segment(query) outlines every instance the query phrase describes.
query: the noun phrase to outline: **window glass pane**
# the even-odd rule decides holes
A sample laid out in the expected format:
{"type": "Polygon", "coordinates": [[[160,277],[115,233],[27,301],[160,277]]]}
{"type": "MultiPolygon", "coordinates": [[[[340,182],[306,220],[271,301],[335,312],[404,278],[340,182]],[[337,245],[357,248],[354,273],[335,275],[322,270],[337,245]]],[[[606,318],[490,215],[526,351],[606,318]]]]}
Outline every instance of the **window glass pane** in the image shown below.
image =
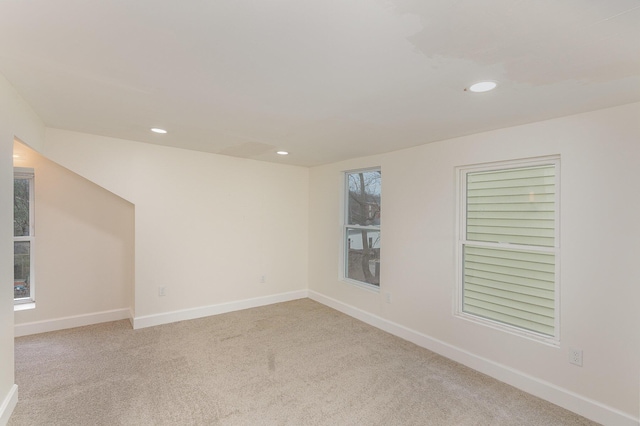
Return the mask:
{"type": "Polygon", "coordinates": [[[18,242],[14,242],[14,298],[26,298],[30,297],[30,241],[20,241],[18,242]]]}
{"type": "Polygon", "coordinates": [[[347,228],[347,262],[346,272],[347,278],[379,286],[380,282],[380,230],[347,228]]]}
{"type": "Polygon", "coordinates": [[[381,170],[373,170],[371,171],[364,171],[347,174],[348,183],[348,188],[347,225],[380,226],[381,188],[381,170]]]}
{"type": "Polygon", "coordinates": [[[30,223],[29,218],[29,179],[14,179],[14,236],[29,236],[30,223]]]}
{"type": "Polygon", "coordinates": [[[552,247],[555,243],[555,165],[470,173],[467,174],[467,240],[552,247]]]}
{"type": "Polygon", "coordinates": [[[551,253],[516,250],[507,250],[467,245],[464,248],[464,291],[463,310],[466,312],[547,335],[554,335],[555,313],[555,255],[551,253]]]}

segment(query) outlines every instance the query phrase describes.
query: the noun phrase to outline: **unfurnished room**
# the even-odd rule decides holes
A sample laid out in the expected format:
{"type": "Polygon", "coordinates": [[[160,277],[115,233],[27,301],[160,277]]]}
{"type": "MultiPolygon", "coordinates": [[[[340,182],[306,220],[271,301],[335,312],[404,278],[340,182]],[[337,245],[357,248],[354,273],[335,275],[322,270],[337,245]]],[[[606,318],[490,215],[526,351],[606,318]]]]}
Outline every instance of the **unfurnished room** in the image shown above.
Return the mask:
{"type": "Polygon", "coordinates": [[[0,425],[587,425],[640,426],[640,3],[636,0],[505,1],[389,0],[331,1],[75,1],[0,1],[0,282],[0,425]]]}

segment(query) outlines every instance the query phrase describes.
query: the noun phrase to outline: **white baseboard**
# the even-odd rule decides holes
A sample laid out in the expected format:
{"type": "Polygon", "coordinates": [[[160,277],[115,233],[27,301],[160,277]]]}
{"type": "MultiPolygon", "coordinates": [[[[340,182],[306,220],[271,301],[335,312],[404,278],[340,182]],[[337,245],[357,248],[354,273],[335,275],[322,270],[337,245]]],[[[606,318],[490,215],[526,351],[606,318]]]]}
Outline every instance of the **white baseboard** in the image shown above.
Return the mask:
{"type": "Polygon", "coordinates": [[[53,331],[96,324],[106,322],[121,320],[130,318],[130,311],[127,307],[126,309],[120,309],[80,315],[26,323],[20,324],[15,324],[14,329],[15,337],[23,336],[53,331]]]}
{"type": "Polygon", "coordinates": [[[9,392],[4,399],[0,407],[0,426],[5,426],[8,422],[11,415],[17,404],[18,400],[18,387],[15,383],[11,388],[9,392]]]}
{"type": "Polygon", "coordinates": [[[480,357],[462,349],[349,305],[316,292],[309,290],[309,298],[380,329],[474,369],[540,398],[562,407],[604,425],[631,426],[640,426],[640,420],[613,408],[575,393],[488,359],[480,357]]]}
{"type": "Polygon", "coordinates": [[[257,307],[262,306],[305,298],[308,298],[308,289],[289,292],[266,296],[200,307],[145,316],[137,317],[133,317],[133,328],[137,329],[171,323],[179,321],[188,320],[257,307]]]}

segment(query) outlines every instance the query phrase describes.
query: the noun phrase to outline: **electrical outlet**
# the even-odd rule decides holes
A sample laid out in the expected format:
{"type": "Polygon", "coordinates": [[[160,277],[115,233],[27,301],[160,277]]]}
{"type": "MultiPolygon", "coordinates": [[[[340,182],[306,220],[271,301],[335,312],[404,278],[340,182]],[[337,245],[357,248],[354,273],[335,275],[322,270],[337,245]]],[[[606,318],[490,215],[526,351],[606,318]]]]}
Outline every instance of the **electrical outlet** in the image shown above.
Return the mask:
{"type": "Polygon", "coordinates": [[[164,286],[160,286],[159,288],[158,286],[158,296],[162,297],[165,296],[166,296],[166,291],[164,286]]]}
{"type": "Polygon", "coordinates": [[[570,363],[578,366],[582,366],[583,364],[583,352],[581,349],[575,348],[569,348],[569,361],[570,363]]]}
{"type": "Polygon", "coordinates": [[[390,304],[391,302],[391,293],[389,292],[385,292],[384,294],[385,298],[385,302],[390,304]]]}
{"type": "Polygon", "coordinates": [[[262,275],[260,278],[260,283],[266,283],[266,275],[262,275]]]}

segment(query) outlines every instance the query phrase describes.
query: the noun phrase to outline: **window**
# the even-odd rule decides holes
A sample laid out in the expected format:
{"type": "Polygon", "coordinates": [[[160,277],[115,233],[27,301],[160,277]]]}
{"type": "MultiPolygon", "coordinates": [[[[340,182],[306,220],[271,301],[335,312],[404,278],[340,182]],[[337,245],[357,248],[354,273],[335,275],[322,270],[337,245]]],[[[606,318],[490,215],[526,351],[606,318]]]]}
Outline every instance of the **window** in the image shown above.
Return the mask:
{"type": "Polygon", "coordinates": [[[349,280],[353,280],[370,286],[379,287],[380,283],[380,224],[381,202],[381,169],[369,169],[345,173],[346,192],[344,231],[344,277],[349,280]]]}
{"type": "Polygon", "coordinates": [[[559,251],[559,202],[559,159],[554,157],[528,161],[504,163],[459,169],[461,194],[459,260],[461,274],[457,314],[488,324],[548,340],[559,340],[558,288],[559,251]]]}
{"type": "Polygon", "coordinates": [[[27,303],[35,301],[34,282],[34,245],[35,241],[34,232],[34,174],[33,169],[15,168],[14,173],[14,285],[14,300],[16,304],[27,303]]]}

